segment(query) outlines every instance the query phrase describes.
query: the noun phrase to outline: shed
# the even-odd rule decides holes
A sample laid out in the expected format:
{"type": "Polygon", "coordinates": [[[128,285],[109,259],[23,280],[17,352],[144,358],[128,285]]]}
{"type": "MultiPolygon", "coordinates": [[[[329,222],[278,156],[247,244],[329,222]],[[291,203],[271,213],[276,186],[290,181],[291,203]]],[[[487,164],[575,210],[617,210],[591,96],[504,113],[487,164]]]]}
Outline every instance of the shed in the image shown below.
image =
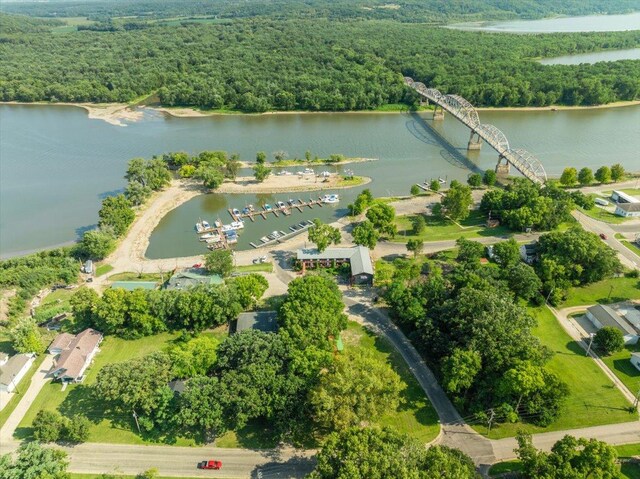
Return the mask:
{"type": "Polygon", "coordinates": [[[622,332],[624,338],[625,344],[636,344],[639,338],[639,331],[634,327],[625,319],[619,315],[610,307],[606,305],[598,305],[589,307],[586,312],[586,316],[598,330],[606,326],[615,328],[622,332]]]}
{"type": "Polygon", "coordinates": [[[131,292],[136,289],[155,290],[158,286],[157,282],[147,281],[117,281],[112,283],[111,288],[121,288],[131,292]]]}
{"type": "Polygon", "coordinates": [[[249,312],[241,313],[236,320],[231,322],[230,327],[230,334],[238,333],[247,330],[259,330],[265,332],[276,332],[278,328],[277,321],[277,313],[274,311],[259,311],[255,312],[249,312]]]}

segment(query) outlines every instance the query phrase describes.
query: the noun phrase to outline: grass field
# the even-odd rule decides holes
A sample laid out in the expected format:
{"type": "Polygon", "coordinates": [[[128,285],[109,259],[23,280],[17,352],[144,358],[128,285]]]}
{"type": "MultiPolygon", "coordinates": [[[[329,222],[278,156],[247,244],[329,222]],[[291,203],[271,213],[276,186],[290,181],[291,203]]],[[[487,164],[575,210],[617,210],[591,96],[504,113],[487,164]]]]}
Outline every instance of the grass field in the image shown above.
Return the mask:
{"type": "Polygon", "coordinates": [[[234,269],[235,272],[244,273],[265,272],[269,272],[267,273],[273,272],[273,263],[269,262],[264,262],[266,263],[262,263],[247,265],[236,266],[234,269]]]}
{"type": "Polygon", "coordinates": [[[588,216],[594,219],[608,223],[615,224],[619,224],[624,223],[627,219],[597,206],[595,206],[591,209],[587,210],[580,208],[579,210],[588,216]]]}
{"type": "Polygon", "coordinates": [[[108,264],[102,264],[96,268],[95,275],[97,277],[101,276],[108,273],[113,270],[113,266],[108,264]]]}
{"type": "Polygon", "coordinates": [[[341,177],[338,181],[337,185],[335,186],[344,187],[354,187],[360,185],[364,183],[364,178],[360,176],[354,176],[352,177],[341,177]]]}
{"type": "Polygon", "coordinates": [[[638,255],[640,255],[640,247],[635,242],[631,242],[626,240],[621,240],[620,242],[627,248],[633,252],[638,255]]]}
{"type": "Polygon", "coordinates": [[[489,475],[493,477],[500,474],[520,472],[522,470],[522,466],[519,460],[513,460],[511,461],[500,462],[491,466],[489,471],[489,475]]]}
{"type": "Polygon", "coordinates": [[[44,360],[45,355],[37,357],[29,370],[18,384],[17,389],[18,393],[14,393],[8,403],[4,406],[0,412],[0,428],[2,427],[18,404],[23,397],[21,393],[25,392],[29,386],[33,376],[44,360]]]}
{"type": "Polygon", "coordinates": [[[57,410],[68,416],[78,413],[85,414],[93,423],[90,432],[89,442],[101,442],[142,444],[161,440],[179,445],[194,445],[193,441],[180,438],[154,438],[149,436],[146,440],[133,433],[133,420],[129,415],[120,416],[109,408],[107,404],[92,396],[90,386],[96,381],[97,373],[104,365],[125,361],[167,348],[177,334],[165,333],[130,341],[113,337],[107,337],[100,346],[101,350],[95,357],[83,383],[70,385],[62,392],[60,383],[47,383],[36,398],[15,433],[18,438],[29,438],[32,433],[31,424],[37,413],[42,409],[57,410]]]}
{"type": "Polygon", "coordinates": [[[640,345],[626,346],[622,351],[617,352],[609,356],[601,358],[611,370],[625,385],[634,395],[640,388],[640,371],[631,364],[630,360],[632,352],[640,351],[640,345]]]}
{"type": "MultiPolygon", "coordinates": [[[[544,428],[528,424],[503,424],[491,429],[490,438],[498,438],[514,436],[520,429],[532,433],[545,432],[625,422],[637,420],[637,414],[630,414],[627,409],[630,405],[618,390],[591,358],[585,356],[584,350],[564,331],[549,309],[543,308],[530,309],[539,321],[533,333],[555,354],[547,364],[548,369],[556,374],[568,384],[571,393],[566,400],[559,419],[548,427],[544,428]]],[[[473,427],[480,432],[486,435],[486,427],[473,427]]]]}
{"type": "Polygon", "coordinates": [[[634,299],[640,299],[640,279],[627,277],[617,277],[608,279],[580,287],[570,288],[565,302],[560,305],[561,308],[599,303],[610,303],[634,299]]]}
{"type": "Polygon", "coordinates": [[[35,310],[35,319],[38,324],[54,316],[63,312],[70,312],[71,310],[70,299],[77,290],[78,289],[73,289],[69,290],[65,289],[58,289],[45,297],[39,306],[35,310]]]}
{"type": "Polygon", "coordinates": [[[420,235],[415,235],[413,231],[412,220],[417,215],[404,215],[396,218],[396,224],[398,229],[398,233],[392,241],[401,242],[406,242],[410,239],[420,239],[424,241],[453,240],[463,237],[467,238],[492,237],[512,235],[512,232],[505,226],[499,226],[495,228],[489,228],[485,227],[485,219],[483,214],[478,211],[472,211],[468,218],[463,221],[459,225],[450,220],[438,218],[430,215],[423,215],[427,225],[424,231],[420,235]]]}

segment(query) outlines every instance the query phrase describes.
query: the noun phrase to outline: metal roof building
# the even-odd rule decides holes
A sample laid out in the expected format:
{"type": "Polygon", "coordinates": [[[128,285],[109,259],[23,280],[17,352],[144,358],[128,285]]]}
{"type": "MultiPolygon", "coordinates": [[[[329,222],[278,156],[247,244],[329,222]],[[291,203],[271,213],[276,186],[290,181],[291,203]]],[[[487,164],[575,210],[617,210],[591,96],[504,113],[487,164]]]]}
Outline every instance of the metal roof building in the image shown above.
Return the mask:
{"type": "Polygon", "coordinates": [[[255,312],[247,312],[239,314],[237,320],[231,322],[230,329],[230,334],[238,333],[247,330],[259,330],[265,332],[274,332],[278,330],[277,319],[277,313],[274,311],[259,311],[255,312]]]}
{"type": "Polygon", "coordinates": [[[182,290],[189,289],[198,285],[208,285],[223,284],[223,278],[217,275],[210,275],[202,274],[191,271],[182,271],[175,274],[170,278],[165,288],[169,290],[182,290]]]}

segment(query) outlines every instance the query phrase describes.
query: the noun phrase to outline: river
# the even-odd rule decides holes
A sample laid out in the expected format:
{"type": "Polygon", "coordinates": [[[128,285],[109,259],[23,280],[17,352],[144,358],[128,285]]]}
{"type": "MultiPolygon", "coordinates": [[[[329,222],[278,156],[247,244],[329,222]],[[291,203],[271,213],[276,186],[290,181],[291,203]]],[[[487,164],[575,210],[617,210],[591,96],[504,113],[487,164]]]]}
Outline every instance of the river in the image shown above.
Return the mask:
{"type": "Polygon", "coordinates": [[[580,32],[594,32],[640,30],[640,11],[628,14],[620,15],[595,15],[575,17],[561,17],[536,20],[519,20],[495,22],[476,22],[462,23],[449,25],[450,28],[498,32],[521,33],[580,32]]]}
{"type": "MultiPolygon", "coordinates": [[[[214,116],[202,118],[176,118],[146,109],[143,120],[120,127],[98,120],[90,120],[82,109],[74,107],[50,106],[0,105],[0,253],[3,257],[74,241],[85,229],[95,226],[100,202],[105,196],[121,191],[125,183],[122,177],[129,159],[182,150],[194,153],[206,149],[220,149],[239,153],[242,159],[252,160],[256,151],[286,150],[290,156],[302,157],[307,149],[320,156],[336,153],[380,159],[374,162],[349,165],[356,173],[372,177],[371,190],[377,195],[407,194],[411,185],[417,181],[438,177],[464,180],[472,169],[483,170],[495,166],[496,154],[485,145],[480,153],[467,153],[468,130],[449,116],[444,122],[433,122],[428,115],[355,113],[214,116]]],[[[640,145],[640,107],[555,111],[480,111],[481,122],[494,124],[505,132],[512,146],[528,149],[540,158],[549,174],[558,175],[566,165],[596,168],[603,164],[621,163],[628,169],[638,170],[640,145]]],[[[155,258],[194,254],[204,250],[193,233],[193,224],[198,218],[231,220],[225,208],[288,199],[285,194],[261,198],[253,195],[208,195],[194,199],[167,215],[152,236],[147,256],[155,258]]],[[[342,200],[337,207],[318,209],[279,220],[272,219],[249,224],[241,236],[240,248],[273,230],[288,230],[289,224],[318,216],[326,220],[341,212],[359,189],[339,191],[342,200]]],[[[296,194],[304,199],[309,194],[296,194]]]]}
{"type": "Polygon", "coordinates": [[[546,65],[575,65],[585,63],[591,64],[604,61],[633,60],[640,60],[640,48],[633,48],[635,49],[618,50],[614,50],[595,52],[580,54],[569,55],[542,59],[539,63],[546,65]]]}

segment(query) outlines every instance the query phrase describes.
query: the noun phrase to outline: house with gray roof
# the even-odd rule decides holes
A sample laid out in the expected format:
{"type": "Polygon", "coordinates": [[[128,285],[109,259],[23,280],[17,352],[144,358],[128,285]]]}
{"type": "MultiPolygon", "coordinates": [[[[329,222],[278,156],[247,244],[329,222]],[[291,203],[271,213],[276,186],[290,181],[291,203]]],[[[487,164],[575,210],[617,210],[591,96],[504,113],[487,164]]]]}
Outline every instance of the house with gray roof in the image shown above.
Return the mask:
{"type": "Polygon", "coordinates": [[[29,370],[35,359],[36,355],[32,353],[30,354],[18,354],[10,357],[3,353],[0,357],[0,391],[11,393],[13,392],[21,380],[29,370]]]}
{"type": "Polygon", "coordinates": [[[237,319],[230,323],[230,334],[233,334],[248,330],[259,330],[265,332],[276,332],[278,328],[277,321],[277,312],[273,311],[256,311],[254,312],[250,312],[240,313],[237,319]]]}
{"type": "Polygon", "coordinates": [[[619,216],[626,217],[640,217],[640,201],[635,203],[621,203],[617,204],[614,213],[619,216]]]}
{"type": "Polygon", "coordinates": [[[625,344],[636,344],[640,336],[640,331],[624,318],[609,306],[599,304],[594,306],[589,307],[586,312],[586,316],[597,329],[600,329],[606,326],[618,329],[623,335],[625,344]]]}
{"type": "Polygon", "coordinates": [[[373,284],[374,271],[369,248],[360,245],[354,247],[328,248],[321,253],[316,249],[299,249],[297,252],[297,261],[303,270],[309,269],[337,267],[346,264],[350,264],[350,280],[351,284],[373,284]]]}

